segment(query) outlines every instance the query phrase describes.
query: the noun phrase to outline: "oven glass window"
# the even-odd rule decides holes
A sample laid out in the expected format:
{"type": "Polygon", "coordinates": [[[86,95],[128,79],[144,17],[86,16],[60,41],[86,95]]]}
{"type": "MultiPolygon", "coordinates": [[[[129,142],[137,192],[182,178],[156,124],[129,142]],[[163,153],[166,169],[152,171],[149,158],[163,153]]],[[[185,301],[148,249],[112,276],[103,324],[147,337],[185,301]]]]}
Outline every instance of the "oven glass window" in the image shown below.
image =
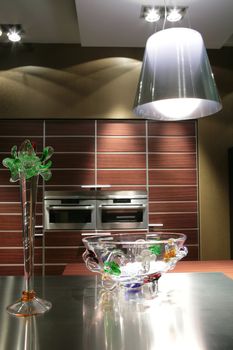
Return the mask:
{"type": "Polygon", "coordinates": [[[131,222],[142,222],[143,220],[143,211],[139,209],[130,209],[124,210],[115,208],[113,209],[103,209],[102,212],[102,222],[105,223],[112,223],[131,222]]]}
{"type": "Polygon", "coordinates": [[[56,223],[60,224],[65,223],[63,224],[69,223],[67,224],[78,223],[91,223],[92,219],[92,210],[69,210],[63,209],[65,210],[60,210],[50,209],[49,216],[49,222],[54,224],[56,223]]]}

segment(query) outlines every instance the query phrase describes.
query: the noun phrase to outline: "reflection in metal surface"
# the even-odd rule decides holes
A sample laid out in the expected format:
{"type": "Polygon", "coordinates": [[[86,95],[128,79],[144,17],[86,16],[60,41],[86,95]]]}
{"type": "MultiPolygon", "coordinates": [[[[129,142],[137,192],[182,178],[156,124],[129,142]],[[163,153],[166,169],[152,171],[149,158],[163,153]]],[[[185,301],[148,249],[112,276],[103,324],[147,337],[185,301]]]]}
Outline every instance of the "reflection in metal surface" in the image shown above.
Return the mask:
{"type": "Polygon", "coordinates": [[[23,277],[0,277],[0,350],[122,350],[233,350],[233,281],[220,273],[201,273],[179,274],[164,274],[159,285],[159,296],[152,300],[142,300],[137,293],[126,294],[122,293],[107,294],[100,291],[100,280],[93,276],[47,276],[43,279],[35,277],[35,287],[42,296],[45,291],[45,297],[52,301],[54,306],[49,313],[35,318],[35,324],[32,318],[20,319],[11,316],[5,311],[9,301],[17,297],[18,291],[23,284],[23,277]]]}
{"type": "Polygon", "coordinates": [[[171,286],[164,283],[158,297],[153,300],[144,300],[138,295],[129,295],[122,291],[107,292],[99,290],[98,294],[93,294],[93,289],[85,289],[83,299],[83,329],[84,333],[83,344],[83,349],[120,350],[142,349],[151,350],[159,349],[186,350],[205,350],[199,329],[198,322],[195,315],[195,310],[190,299],[190,280],[185,281],[185,283],[179,284],[179,277],[175,286],[179,288],[171,290],[171,286]]]}

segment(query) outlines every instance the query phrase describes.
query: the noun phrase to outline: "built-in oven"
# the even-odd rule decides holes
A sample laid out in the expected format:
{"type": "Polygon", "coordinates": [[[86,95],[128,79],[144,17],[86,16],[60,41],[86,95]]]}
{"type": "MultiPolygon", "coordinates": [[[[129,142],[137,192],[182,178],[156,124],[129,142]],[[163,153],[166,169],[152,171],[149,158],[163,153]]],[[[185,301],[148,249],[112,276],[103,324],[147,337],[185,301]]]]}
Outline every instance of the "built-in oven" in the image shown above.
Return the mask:
{"type": "Polygon", "coordinates": [[[90,192],[86,192],[54,191],[46,191],[44,198],[44,224],[45,230],[58,230],[65,229],[63,230],[86,229],[91,230],[96,228],[96,204],[95,195],[90,192]]]}
{"type": "Polygon", "coordinates": [[[148,216],[147,193],[144,191],[104,191],[99,193],[97,197],[97,227],[99,230],[110,229],[146,229],[148,222],[148,216]]]}

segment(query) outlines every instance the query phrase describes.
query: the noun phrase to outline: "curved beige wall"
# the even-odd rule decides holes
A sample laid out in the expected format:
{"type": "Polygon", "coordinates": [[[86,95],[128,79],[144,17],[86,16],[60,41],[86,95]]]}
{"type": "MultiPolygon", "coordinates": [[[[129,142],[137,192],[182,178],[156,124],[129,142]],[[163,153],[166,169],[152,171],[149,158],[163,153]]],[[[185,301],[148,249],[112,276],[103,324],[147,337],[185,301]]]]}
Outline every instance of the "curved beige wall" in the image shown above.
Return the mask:
{"type": "Polygon", "coordinates": [[[205,260],[230,259],[230,227],[229,204],[228,164],[228,149],[233,146],[233,90],[233,72],[230,70],[226,70],[218,68],[216,72],[227,84],[222,99],[223,107],[222,111],[215,115],[198,120],[198,141],[199,163],[199,190],[200,212],[200,236],[201,260],[205,260]]]}
{"type": "Polygon", "coordinates": [[[2,71],[0,73],[0,117],[3,118],[68,118],[122,118],[126,119],[135,118],[132,109],[138,81],[141,66],[141,62],[134,59],[122,57],[114,57],[95,60],[79,64],[62,69],[58,69],[35,66],[24,66],[2,71]]]}

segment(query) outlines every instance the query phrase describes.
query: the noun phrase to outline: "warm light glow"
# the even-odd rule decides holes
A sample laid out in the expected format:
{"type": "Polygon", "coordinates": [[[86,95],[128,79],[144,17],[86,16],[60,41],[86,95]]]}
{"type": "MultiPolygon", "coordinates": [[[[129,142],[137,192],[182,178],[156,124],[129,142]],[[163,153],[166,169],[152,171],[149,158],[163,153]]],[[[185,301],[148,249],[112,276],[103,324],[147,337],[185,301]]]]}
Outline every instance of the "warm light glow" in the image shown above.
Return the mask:
{"type": "Polygon", "coordinates": [[[154,106],[157,111],[161,114],[167,117],[176,120],[174,119],[186,118],[190,115],[198,108],[200,103],[199,99],[189,98],[178,98],[176,99],[167,99],[154,102],[154,106]]]}
{"type": "Polygon", "coordinates": [[[0,28],[0,35],[1,37],[3,33],[1,27],[0,28]]]}
{"type": "Polygon", "coordinates": [[[181,20],[182,19],[182,15],[179,9],[175,8],[173,9],[171,9],[168,14],[167,16],[167,20],[171,22],[176,22],[181,20]]]}
{"type": "Polygon", "coordinates": [[[10,31],[7,33],[7,35],[9,40],[13,42],[17,42],[21,40],[21,37],[19,33],[18,33],[14,30],[10,31]]]}
{"type": "Polygon", "coordinates": [[[150,9],[149,9],[145,17],[145,19],[146,21],[151,23],[154,22],[158,21],[160,18],[160,14],[158,9],[152,8],[150,9]]]}

